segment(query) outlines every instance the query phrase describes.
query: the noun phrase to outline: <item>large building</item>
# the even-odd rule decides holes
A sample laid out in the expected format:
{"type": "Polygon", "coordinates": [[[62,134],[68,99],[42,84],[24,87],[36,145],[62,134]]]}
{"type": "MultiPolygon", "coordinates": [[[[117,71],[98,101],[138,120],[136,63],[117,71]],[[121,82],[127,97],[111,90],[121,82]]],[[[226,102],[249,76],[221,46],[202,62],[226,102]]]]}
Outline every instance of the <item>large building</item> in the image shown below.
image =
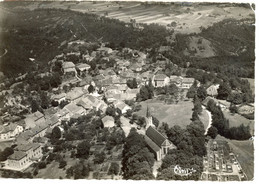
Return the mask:
{"type": "Polygon", "coordinates": [[[27,144],[21,144],[14,148],[14,153],[8,157],[7,162],[7,163],[4,168],[6,169],[15,170],[21,171],[29,167],[34,161],[39,160],[42,156],[42,150],[40,145],[35,143],[31,143],[27,144]]]}
{"type": "Polygon", "coordinates": [[[170,149],[176,149],[176,146],[171,143],[167,138],[158,131],[156,129],[152,121],[152,117],[148,107],[147,108],[147,112],[146,116],[147,120],[147,127],[145,135],[145,140],[147,144],[154,154],[156,158],[157,161],[159,161],[167,154],[170,149]]]}

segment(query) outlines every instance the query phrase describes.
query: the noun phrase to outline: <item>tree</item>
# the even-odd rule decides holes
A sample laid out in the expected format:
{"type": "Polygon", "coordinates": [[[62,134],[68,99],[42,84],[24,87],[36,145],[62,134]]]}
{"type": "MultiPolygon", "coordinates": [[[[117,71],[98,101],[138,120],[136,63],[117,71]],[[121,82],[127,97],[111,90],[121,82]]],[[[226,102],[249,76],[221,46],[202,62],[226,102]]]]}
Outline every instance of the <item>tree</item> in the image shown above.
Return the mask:
{"type": "Polygon", "coordinates": [[[46,163],[43,161],[42,161],[38,163],[38,168],[41,169],[46,168],[46,163]]]}
{"type": "Polygon", "coordinates": [[[213,139],[215,139],[218,133],[217,127],[216,129],[214,126],[212,126],[208,129],[207,134],[207,135],[211,137],[213,139]]]}
{"type": "Polygon", "coordinates": [[[237,104],[241,104],[243,101],[243,96],[239,93],[231,93],[228,98],[228,100],[237,105],[237,104]]]}
{"type": "Polygon", "coordinates": [[[193,84],[189,89],[186,95],[188,98],[194,98],[194,96],[195,96],[197,91],[196,86],[195,88],[193,84]]]}
{"type": "Polygon", "coordinates": [[[97,153],[94,158],[94,160],[93,158],[94,164],[99,164],[103,163],[103,162],[105,159],[105,153],[103,152],[99,152],[101,153],[97,153]]]}
{"type": "Polygon", "coordinates": [[[32,100],[31,105],[31,109],[32,113],[33,113],[40,110],[40,109],[39,105],[36,100],[32,100]]]}
{"type": "Polygon", "coordinates": [[[96,89],[92,86],[94,85],[89,85],[88,90],[89,93],[93,93],[95,90],[96,89]]]}
{"type": "Polygon", "coordinates": [[[237,113],[238,111],[238,110],[237,106],[232,103],[229,108],[230,112],[233,113],[237,113]]]}
{"type": "Polygon", "coordinates": [[[7,160],[8,157],[14,153],[14,152],[13,148],[9,147],[7,147],[3,150],[5,151],[0,152],[0,161],[3,161],[7,160]]]}
{"type": "Polygon", "coordinates": [[[116,109],[114,107],[108,106],[110,107],[107,107],[106,111],[106,115],[108,115],[114,117],[116,116],[116,109]]]}
{"type": "Polygon", "coordinates": [[[201,101],[202,101],[206,98],[207,94],[206,89],[202,86],[200,86],[197,91],[197,96],[200,100],[201,101]]]}
{"type": "Polygon", "coordinates": [[[137,82],[135,78],[127,80],[127,86],[132,89],[137,88],[137,82]]]}
{"type": "Polygon", "coordinates": [[[67,164],[68,163],[64,160],[61,160],[59,163],[59,168],[64,168],[67,164]]]}
{"type": "Polygon", "coordinates": [[[152,83],[152,79],[150,77],[148,84],[148,95],[149,93],[148,99],[152,99],[152,98],[154,95],[154,87],[152,83]]]}
{"type": "Polygon", "coordinates": [[[88,141],[84,141],[80,143],[79,143],[77,147],[77,154],[76,156],[80,158],[86,158],[84,159],[88,158],[90,146],[91,146],[89,142],[88,141]]]}
{"type": "Polygon", "coordinates": [[[231,92],[231,90],[227,83],[224,83],[224,82],[219,86],[218,90],[218,94],[217,98],[225,100],[227,99],[231,92]]]}
{"type": "Polygon", "coordinates": [[[201,114],[203,109],[202,108],[201,103],[197,96],[195,94],[194,98],[194,102],[193,100],[194,106],[193,110],[195,113],[195,111],[199,114],[201,114]]]}
{"type": "Polygon", "coordinates": [[[119,164],[115,162],[112,162],[109,169],[108,174],[109,175],[117,175],[119,172],[119,164]]]}
{"type": "Polygon", "coordinates": [[[51,138],[54,139],[60,139],[61,137],[61,131],[59,127],[57,126],[55,126],[52,131],[51,138]]]}
{"type": "Polygon", "coordinates": [[[145,100],[149,99],[149,95],[150,97],[148,89],[146,86],[142,86],[140,90],[140,94],[139,92],[140,96],[140,100],[142,101],[146,101],[145,100]]]}
{"type": "Polygon", "coordinates": [[[143,170],[145,170],[147,175],[150,175],[151,171],[151,167],[153,166],[154,162],[154,156],[149,150],[146,146],[146,144],[142,136],[143,135],[138,134],[136,130],[132,128],[125,142],[123,151],[122,156],[123,156],[122,163],[122,170],[124,179],[135,179],[139,177],[139,176],[134,177],[134,175],[137,175],[141,173],[143,174],[143,170]]]}
{"type": "Polygon", "coordinates": [[[199,120],[198,112],[197,111],[193,111],[191,120],[194,121],[199,120]]]}

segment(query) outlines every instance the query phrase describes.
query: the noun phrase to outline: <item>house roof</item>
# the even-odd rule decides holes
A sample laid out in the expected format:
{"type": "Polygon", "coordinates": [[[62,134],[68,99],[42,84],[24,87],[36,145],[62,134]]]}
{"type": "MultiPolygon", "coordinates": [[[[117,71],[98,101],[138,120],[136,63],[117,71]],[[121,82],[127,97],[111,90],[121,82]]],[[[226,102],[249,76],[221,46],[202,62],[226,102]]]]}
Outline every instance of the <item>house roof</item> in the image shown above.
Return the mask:
{"type": "Polygon", "coordinates": [[[15,149],[18,151],[22,151],[25,152],[31,149],[32,149],[32,144],[22,144],[18,145],[15,149]]]}
{"type": "Polygon", "coordinates": [[[42,143],[46,143],[48,140],[48,138],[44,137],[35,137],[33,140],[33,142],[42,143]]]}
{"type": "Polygon", "coordinates": [[[19,151],[14,151],[14,153],[8,157],[8,159],[13,160],[20,160],[26,156],[27,154],[25,152],[19,151]]]}
{"type": "Polygon", "coordinates": [[[48,118],[49,123],[51,124],[49,125],[53,125],[56,124],[59,120],[58,116],[56,114],[52,116],[51,116],[49,120],[48,118]]]}
{"type": "Polygon", "coordinates": [[[154,80],[165,80],[166,77],[167,79],[167,75],[163,74],[157,74],[154,76],[154,80]]]}
{"type": "Polygon", "coordinates": [[[163,143],[164,142],[167,140],[163,135],[154,128],[151,126],[150,125],[146,131],[146,136],[148,136],[156,145],[160,147],[163,143]]]}
{"type": "Polygon", "coordinates": [[[18,125],[14,123],[12,123],[7,126],[0,126],[0,133],[5,134],[3,133],[7,133],[11,131],[14,131],[18,125]]]}
{"type": "Polygon", "coordinates": [[[90,101],[86,98],[81,99],[78,103],[77,101],[77,105],[81,106],[86,109],[91,109],[92,107],[92,103],[90,103],[90,101]]]}
{"type": "Polygon", "coordinates": [[[63,62],[62,67],[64,68],[62,69],[75,68],[75,64],[72,62],[63,62]]]}
{"type": "Polygon", "coordinates": [[[104,127],[113,127],[115,125],[114,122],[114,118],[111,116],[104,116],[106,117],[102,118],[102,121],[104,125],[104,127]]]}
{"type": "Polygon", "coordinates": [[[170,80],[174,82],[180,82],[184,79],[182,78],[184,77],[174,75],[170,76],[170,80]]]}
{"type": "Polygon", "coordinates": [[[142,69],[142,65],[138,63],[132,63],[134,64],[130,65],[130,68],[133,70],[142,69]]]}
{"type": "Polygon", "coordinates": [[[172,48],[169,46],[160,46],[159,50],[157,51],[159,52],[163,52],[168,51],[172,48]]]}
{"type": "Polygon", "coordinates": [[[139,93],[140,89],[139,88],[133,89],[128,88],[126,91],[126,93],[131,94],[135,94],[139,93]]]}
{"type": "Polygon", "coordinates": [[[66,97],[66,93],[59,93],[61,94],[56,94],[52,96],[52,99],[57,100],[59,100],[66,97]]]}
{"type": "Polygon", "coordinates": [[[206,89],[208,95],[213,95],[211,96],[215,95],[218,95],[218,90],[217,92],[218,86],[214,85],[212,85],[206,89]]]}
{"type": "Polygon", "coordinates": [[[129,106],[122,101],[120,100],[119,100],[114,103],[115,107],[121,110],[122,110],[126,107],[127,107],[131,108],[129,106]]]}
{"type": "Polygon", "coordinates": [[[77,104],[71,103],[67,105],[63,108],[65,108],[71,113],[75,113],[82,114],[80,113],[85,112],[85,109],[82,107],[75,105],[77,104]]]}
{"type": "Polygon", "coordinates": [[[36,118],[37,121],[39,119],[45,116],[41,113],[42,112],[37,111],[34,113],[33,114],[36,118]]]}
{"type": "Polygon", "coordinates": [[[69,100],[74,100],[84,95],[83,89],[81,87],[77,87],[67,93],[66,98],[69,100]]]}
{"type": "Polygon", "coordinates": [[[147,136],[145,134],[144,139],[145,137],[145,141],[151,149],[155,151],[155,152],[160,151],[160,147],[147,136]]]}
{"type": "Polygon", "coordinates": [[[98,75],[96,76],[95,77],[94,75],[93,80],[97,81],[100,80],[104,80],[106,78],[102,75],[98,75]]]}
{"type": "Polygon", "coordinates": [[[189,83],[193,84],[195,80],[194,78],[183,78],[182,82],[185,83],[189,83]]]}
{"type": "Polygon", "coordinates": [[[76,65],[77,68],[82,71],[86,69],[90,68],[90,65],[89,65],[85,63],[80,63],[76,65]]]}
{"type": "Polygon", "coordinates": [[[113,84],[126,84],[127,83],[126,79],[117,77],[118,78],[113,78],[112,81],[113,84]]]}

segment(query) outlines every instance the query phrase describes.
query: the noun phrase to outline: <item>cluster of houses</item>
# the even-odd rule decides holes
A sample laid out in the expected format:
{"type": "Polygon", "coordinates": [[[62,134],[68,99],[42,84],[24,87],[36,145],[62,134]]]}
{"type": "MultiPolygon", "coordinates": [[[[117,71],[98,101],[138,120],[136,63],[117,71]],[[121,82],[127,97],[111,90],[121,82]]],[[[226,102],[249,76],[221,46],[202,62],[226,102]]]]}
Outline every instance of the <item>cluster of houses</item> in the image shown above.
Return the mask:
{"type": "MultiPolygon", "coordinates": [[[[92,110],[100,111],[103,115],[102,120],[104,127],[111,128],[115,126],[115,119],[111,116],[105,115],[106,109],[110,106],[116,107],[123,115],[132,108],[125,103],[125,100],[135,100],[141,86],[147,84],[151,78],[154,87],[161,87],[169,85],[173,83],[181,88],[188,89],[194,83],[194,79],[175,76],[168,77],[168,76],[159,72],[142,71],[146,64],[146,54],[128,49],[124,50],[125,54],[129,54],[134,58],[134,62],[130,62],[126,59],[115,59],[115,63],[114,67],[99,70],[99,74],[93,77],[89,75],[90,65],[86,63],[93,59],[97,55],[101,55],[106,62],[111,62],[109,56],[115,54],[112,49],[102,46],[90,54],[86,54],[82,56],[85,61],[80,63],[75,63],[71,61],[64,61],[65,54],[57,55],[53,61],[61,61],[63,74],[63,82],[61,86],[54,90],[50,99],[58,104],[65,102],[67,103],[62,109],[58,106],[47,109],[42,113],[38,111],[27,115],[17,124],[13,123],[0,127],[0,136],[1,140],[5,140],[14,139],[18,145],[14,153],[10,155],[5,163],[5,168],[16,170],[23,170],[36,160],[42,156],[41,148],[46,142],[42,141],[46,133],[50,133],[55,126],[60,126],[62,121],[68,121],[72,118],[77,118],[87,114],[92,110]],[[136,89],[132,89],[127,86],[128,79],[136,79],[138,86],[136,89]],[[67,85],[68,89],[65,93],[63,87],[67,85]],[[92,90],[88,90],[92,87],[92,90]]],[[[167,138],[157,131],[153,125],[151,116],[148,112],[147,117],[147,125],[145,133],[145,140],[154,153],[157,160],[161,160],[167,154],[168,150],[175,147],[167,138]]],[[[131,126],[128,119],[121,115],[121,127],[127,137],[131,126]]],[[[77,52],[73,53],[67,53],[67,57],[73,55],[81,57],[77,52]]]]}

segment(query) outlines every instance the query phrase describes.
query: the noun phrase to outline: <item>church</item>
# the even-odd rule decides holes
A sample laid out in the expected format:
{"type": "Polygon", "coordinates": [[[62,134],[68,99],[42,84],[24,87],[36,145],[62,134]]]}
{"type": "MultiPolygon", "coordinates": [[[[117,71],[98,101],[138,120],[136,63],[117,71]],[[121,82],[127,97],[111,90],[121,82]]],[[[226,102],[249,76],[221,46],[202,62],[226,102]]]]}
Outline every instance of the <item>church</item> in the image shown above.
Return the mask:
{"type": "Polygon", "coordinates": [[[171,143],[167,138],[158,131],[157,130],[154,125],[153,122],[151,114],[149,109],[147,106],[146,120],[147,122],[145,136],[145,140],[150,149],[152,150],[155,155],[157,161],[159,161],[167,154],[170,149],[176,149],[176,146],[171,143]]]}

